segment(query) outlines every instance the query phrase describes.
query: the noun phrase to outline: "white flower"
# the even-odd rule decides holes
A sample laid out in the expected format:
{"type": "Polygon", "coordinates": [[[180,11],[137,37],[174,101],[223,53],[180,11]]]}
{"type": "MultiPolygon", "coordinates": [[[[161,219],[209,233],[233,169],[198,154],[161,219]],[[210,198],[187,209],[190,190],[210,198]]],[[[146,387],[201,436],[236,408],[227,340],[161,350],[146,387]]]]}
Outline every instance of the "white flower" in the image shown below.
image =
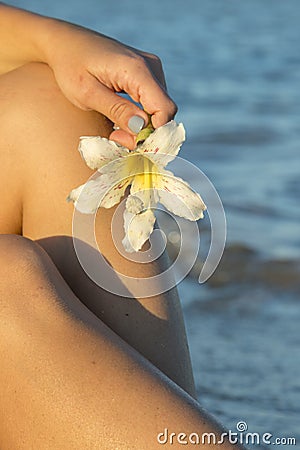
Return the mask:
{"type": "Polygon", "coordinates": [[[80,212],[90,214],[96,212],[99,207],[110,208],[119,202],[125,193],[126,188],[130,185],[130,194],[127,199],[124,214],[124,221],[125,237],[122,242],[126,251],[131,252],[140,250],[152,232],[156,218],[153,211],[158,202],[162,204],[172,213],[190,220],[195,221],[203,217],[203,212],[206,207],[199,194],[195,193],[186,182],[179,178],[174,176],[172,172],[165,170],[165,166],[176,157],[182,143],[185,139],[184,125],[171,121],[165,125],[156,129],[144,142],[139,144],[133,152],[105,138],[97,137],[82,137],[80,141],[79,150],[87,165],[93,169],[97,169],[100,176],[95,180],[90,180],[70,193],[68,200],[74,202],[76,207],[80,212]]]}

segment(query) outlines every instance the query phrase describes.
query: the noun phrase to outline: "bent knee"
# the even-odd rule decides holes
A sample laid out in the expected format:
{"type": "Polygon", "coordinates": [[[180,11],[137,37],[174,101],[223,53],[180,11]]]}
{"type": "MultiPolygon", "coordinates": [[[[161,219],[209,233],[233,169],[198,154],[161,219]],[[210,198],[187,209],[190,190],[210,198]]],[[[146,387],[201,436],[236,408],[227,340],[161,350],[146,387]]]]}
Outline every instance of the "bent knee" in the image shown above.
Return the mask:
{"type": "Polygon", "coordinates": [[[24,237],[17,235],[0,235],[0,263],[2,276],[0,283],[0,297],[2,304],[7,298],[9,302],[19,302],[26,298],[30,302],[34,300],[36,292],[42,284],[49,283],[49,277],[48,272],[53,270],[54,266],[51,260],[44,250],[39,245],[33,241],[24,237]]]}
{"type": "MultiPolygon", "coordinates": [[[[0,187],[2,194],[2,207],[0,213],[0,233],[21,233],[24,217],[24,203],[29,205],[28,197],[40,200],[43,204],[50,192],[56,188],[61,192],[63,183],[70,173],[79,175],[84,172],[79,180],[79,184],[90,176],[90,172],[81,158],[77,149],[80,135],[102,134],[106,136],[110,130],[108,121],[98,113],[83,111],[71,104],[61,92],[56,82],[52,71],[47,65],[39,63],[32,63],[0,76],[0,187]]],[[[67,186],[62,194],[64,198],[69,194],[67,186]]],[[[68,184],[73,188],[78,183],[73,181],[68,184]]],[[[39,220],[43,219],[40,214],[39,220]]]]}
{"type": "Polygon", "coordinates": [[[46,253],[37,243],[21,236],[15,235],[0,235],[0,263],[2,276],[0,280],[0,334],[3,335],[6,323],[10,330],[18,329],[28,329],[34,325],[39,327],[42,323],[46,324],[49,320],[58,324],[61,321],[66,322],[69,318],[69,314],[67,304],[59,301],[58,291],[65,293],[68,296],[72,295],[57,271],[52,261],[46,253]]]}
{"type": "Polygon", "coordinates": [[[0,321],[3,327],[7,322],[11,327],[17,317],[28,317],[26,308],[32,308],[35,295],[34,291],[39,282],[40,274],[42,270],[43,262],[42,250],[33,241],[18,235],[0,235],[0,264],[1,268],[0,293],[0,321]]]}
{"type": "Polygon", "coordinates": [[[14,227],[11,218],[10,227],[0,228],[0,232],[18,232],[21,226],[24,234],[34,239],[56,234],[71,234],[72,205],[66,206],[66,198],[73,188],[85,182],[92,174],[77,150],[80,136],[85,135],[99,135],[107,137],[111,131],[111,123],[102,115],[93,111],[83,111],[71,104],[61,92],[55,80],[52,70],[45,64],[31,63],[0,77],[0,163],[5,154],[6,169],[0,164],[0,178],[3,186],[8,186],[5,210],[2,214],[6,216],[0,222],[8,221],[7,212],[11,208],[10,218],[16,217],[15,205],[17,195],[17,202],[20,206],[18,212],[21,223],[14,227]]]}
{"type": "Polygon", "coordinates": [[[42,250],[35,242],[20,235],[8,234],[0,235],[0,258],[1,270],[2,274],[9,273],[12,275],[19,275],[23,272],[27,272],[33,267],[37,267],[41,265],[42,254],[42,250]]]}
{"type": "Polygon", "coordinates": [[[16,160],[24,174],[22,181],[26,181],[27,174],[32,170],[40,170],[43,166],[48,165],[48,171],[52,168],[51,163],[57,162],[65,167],[66,154],[70,159],[72,152],[76,155],[80,135],[101,135],[107,137],[111,130],[111,123],[102,115],[94,111],[84,111],[73,105],[64,95],[57,84],[53,73],[48,65],[40,63],[30,63],[4,75],[0,76],[0,145],[4,150],[8,147],[14,151],[10,152],[15,164],[16,160]]]}

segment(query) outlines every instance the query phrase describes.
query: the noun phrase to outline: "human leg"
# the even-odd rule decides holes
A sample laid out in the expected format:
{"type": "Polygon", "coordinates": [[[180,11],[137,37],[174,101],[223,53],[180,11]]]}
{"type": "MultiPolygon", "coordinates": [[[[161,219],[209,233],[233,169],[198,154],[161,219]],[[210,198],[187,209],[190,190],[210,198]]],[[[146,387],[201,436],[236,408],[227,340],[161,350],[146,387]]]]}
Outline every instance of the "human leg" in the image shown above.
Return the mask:
{"type": "MultiPolygon", "coordinates": [[[[18,224],[24,235],[39,242],[45,248],[76,295],[102,320],[124,339],[187,391],[194,396],[194,390],[186,339],[180,306],[175,288],[164,295],[139,300],[116,296],[96,286],[86,275],[79,264],[74,251],[71,238],[73,205],[66,203],[66,198],[71,189],[87,180],[92,173],[82,160],[77,150],[79,135],[108,135],[111,124],[98,114],[93,112],[84,112],[76,108],[65,99],[56,85],[51,70],[44,64],[30,64],[1,77],[0,91],[2,100],[1,110],[6,112],[2,116],[0,139],[0,152],[4,151],[8,145],[10,150],[7,155],[6,170],[2,178],[6,201],[5,205],[10,205],[12,211],[11,216],[22,217],[22,223],[18,224]]],[[[99,245],[104,255],[115,269],[134,277],[156,275],[164,262],[143,265],[132,263],[121,257],[114,247],[110,233],[111,219],[115,209],[106,210],[101,208],[97,225],[97,234],[99,245]]],[[[10,224],[13,233],[19,228],[10,224]]],[[[0,231],[7,232],[7,227],[0,231]]]]}
{"type": "MultiPolygon", "coordinates": [[[[1,112],[0,154],[5,153],[5,172],[1,173],[2,187],[6,209],[1,212],[1,232],[22,232],[33,239],[40,239],[60,271],[56,270],[49,256],[37,245],[20,237],[4,237],[0,246],[0,263],[2,270],[0,319],[2,323],[0,341],[1,363],[0,383],[1,409],[1,448],[41,448],[45,449],[119,448],[142,449],[155,448],[156,435],[166,427],[176,433],[182,431],[186,433],[212,431],[220,433],[220,429],[172,379],[186,390],[192,392],[188,366],[184,331],[175,292],[169,296],[126,303],[126,299],[121,299],[116,307],[117,298],[101,292],[96,293],[82,274],[82,280],[75,284],[68,272],[68,264],[73,264],[68,255],[71,232],[72,207],[65,204],[65,198],[71,189],[87,179],[90,173],[75,150],[80,134],[100,134],[106,131],[99,115],[92,113],[84,113],[69,105],[58,91],[48,69],[40,65],[22,68],[0,79],[1,112]],[[61,275],[70,282],[70,289],[61,275]],[[132,308],[126,317],[126,308],[132,308]]],[[[104,211],[102,221],[97,229],[98,239],[112,265],[119,267],[123,264],[111,250],[111,240],[107,238],[112,211],[104,211]]],[[[126,270],[139,276],[138,267],[128,263],[126,270]]],[[[158,270],[153,264],[148,271],[158,270]]],[[[75,267],[76,281],[80,276],[75,267]]],[[[221,448],[229,448],[229,444],[223,444],[221,448]]]]}
{"type": "MultiPolygon", "coordinates": [[[[44,450],[99,449],[139,449],[160,448],[156,437],[167,427],[169,432],[199,433],[214,431],[220,435],[221,429],[199,407],[195,401],[160,371],[118,336],[92,313],[71,291],[44,250],[35,243],[20,236],[6,235],[0,237],[0,260],[3,275],[0,286],[0,356],[1,360],[0,383],[0,445],[2,450],[40,448],[44,450]]],[[[172,448],[182,448],[175,440],[172,448]]],[[[226,442],[221,448],[232,448],[226,442]]]]}

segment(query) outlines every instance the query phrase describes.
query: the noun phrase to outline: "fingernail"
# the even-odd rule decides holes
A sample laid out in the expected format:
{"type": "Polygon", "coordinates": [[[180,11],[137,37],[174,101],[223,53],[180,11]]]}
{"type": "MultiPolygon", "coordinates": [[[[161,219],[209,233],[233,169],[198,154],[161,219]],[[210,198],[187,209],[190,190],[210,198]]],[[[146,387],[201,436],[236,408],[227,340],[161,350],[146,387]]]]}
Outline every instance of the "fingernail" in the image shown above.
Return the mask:
{"type": "Polygon", "coordinates": [[[129,119],[128,124],[129,129],[135,134],[137,134],[141,131],[144,126],[145,122],[143,118],[139,116],[135,115],[136,116],[133,116],[129,119]]]}

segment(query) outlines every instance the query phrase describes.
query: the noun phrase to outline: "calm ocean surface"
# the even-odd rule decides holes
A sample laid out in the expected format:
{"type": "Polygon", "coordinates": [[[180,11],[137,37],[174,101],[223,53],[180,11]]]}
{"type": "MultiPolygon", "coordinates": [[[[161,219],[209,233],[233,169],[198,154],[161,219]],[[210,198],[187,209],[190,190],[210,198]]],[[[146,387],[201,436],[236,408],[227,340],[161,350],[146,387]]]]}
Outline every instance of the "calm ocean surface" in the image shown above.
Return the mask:
{"type": "MultiPolygon", "coordinates": [[[[218,191],[224,205],[228,224],[227,248],[219,269],[209,282],[201,286],[190,277],[179,286],[183,303],[199,397],[203,405],[235,432],[237,421],[246,421],[250,432],[271,433],[276,437],[296,437],[300,449],[300,326],[300,224],[299,198],[300,194],[300,52],[300,0],[252,0],[247,2],[235,0],[153,0],[144,4],[137,0],[120,0],[50,1],[28,0],[9,3],[79,23],[115,37],[133,46],[157,53],[163,60],[170,93],[179,104],[178,120],[183,121],[187,130],[187,140],[180,154],[205,171],[218,191]]],[[[255,448],[268,448],[261,445],[255,448]]]]}

